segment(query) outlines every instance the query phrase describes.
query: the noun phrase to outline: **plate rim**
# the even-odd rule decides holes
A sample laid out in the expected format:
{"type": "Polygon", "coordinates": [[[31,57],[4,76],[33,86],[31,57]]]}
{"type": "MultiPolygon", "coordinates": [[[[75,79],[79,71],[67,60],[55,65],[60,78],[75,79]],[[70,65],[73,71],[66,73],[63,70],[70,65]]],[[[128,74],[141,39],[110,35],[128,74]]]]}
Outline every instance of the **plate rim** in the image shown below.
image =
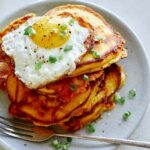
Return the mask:
{"type": "MultiPolygon", "coordinates": [[[[10,19],[12,16],[18,12],[18,13],[23,10],[29,7],[46,3],[60,3],[60,5],[62,5],[72,3],[82,5],[89,5],[96,8],[101,10],[106,13],[111,15],[118,21],[122,23],[125,28],[127,28],[129,32],[133,35],[135,40],[137,41],[141,48],[141,52],[142,50],[144,55],[143,57],[145,58],[145,66],[148,70],[147,71],[148,75],[147,73],[148,82],[150,82],[150,62],[148,60],[148,52],[146,51],[144,46],[138,35],[136,33],[124,20],[115,13],[111,11],[99,4],[100,5],[97,5],[93,2],[89,2],[82,0],[64,0],[66,1],[58,0],[50,0],[52,1],[46,0],[41,0],[43,1],[32,2],[23,6],[18,9],[14,11],[10,14],[10,13],[4,18],[1,21],[1,23],[5,22],[5,21],[10,19]]],[[[148,107],[149,101],[147,101],[147,104],[143,113],[140,118],[137,122],[136,126],[135,127],[132,131],[127,137],[128,138],[133,134],[139,125],[142,121],[146,112],[146,111],[148,107]]],[[[3,140],[0,139],[0,146],[7,150],[16,150],[16,148],[11,148],[11,146],[3,140]]],[[[148,89],[150,89],[150,84],[147,84],[148,89]]],[[[150,99],[150,93],[149,95],[147,94],[150,99]]]]}

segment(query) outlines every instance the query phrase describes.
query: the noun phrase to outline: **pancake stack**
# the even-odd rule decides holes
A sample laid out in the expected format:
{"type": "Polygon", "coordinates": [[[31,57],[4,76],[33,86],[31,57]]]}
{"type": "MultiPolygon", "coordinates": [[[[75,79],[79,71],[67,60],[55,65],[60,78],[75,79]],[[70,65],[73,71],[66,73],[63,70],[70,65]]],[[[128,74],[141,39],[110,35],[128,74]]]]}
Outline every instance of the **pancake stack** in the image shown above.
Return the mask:
{"type": "MultiPolygon", "coordinates": [[[[124,47],[125,41],[120,34],[113,29],[100,14],[89,8],[85,6],[81,5],[64,5],[52,9],[45,14],[47,16],[61,16],[66,17],[70,16],[76,20],[78,20],[79,24],[89,29],[90,35],[84,44],[87,50],[87,51],[84,55],[80,57],[76,64],[76,68],[71,74],[63,76],[58,80],[36,89],[32,89],[28,88],[25,84],[21,82],[14,72],[15,64],[12,59],[7,56],[0,47],[0,61],[6,64],[8,69],[5,73],[4,79],[3,77],[0,83],[3,90],[7,92],[11,103],[9,109],[10,115],[20,118],[29,120],[33,122],[33,124],[40,126],[44,126],[59,125],[64,129],[68,131],[75,131],[80,129],[86,125],[100,117],[104,111],[111,110],[115,105],[113,97],[116,92],[122,86],[125,81],[125,75],[121,66],[116,64],[116,62],[123,58],[127,57],[127,53],[124,47]],[[93,51],[98,53],[100,57],[96,57],[93,51]]],[[[22,24],[30,18],[36,15],[34,14],[28,14],[16,20],[6,27],[0,34],[0,40],[2,45],[2,37],[8,33],[18,28],[22,24]]]]}

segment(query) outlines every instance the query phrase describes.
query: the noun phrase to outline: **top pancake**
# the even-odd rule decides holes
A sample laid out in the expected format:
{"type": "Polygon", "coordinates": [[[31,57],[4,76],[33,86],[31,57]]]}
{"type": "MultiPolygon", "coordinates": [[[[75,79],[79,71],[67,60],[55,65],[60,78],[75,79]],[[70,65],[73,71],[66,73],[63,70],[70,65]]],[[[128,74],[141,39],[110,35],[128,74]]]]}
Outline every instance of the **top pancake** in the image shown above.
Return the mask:
{"type": "Polygon", "coordinates": [[[124,49],[125,40],[122,38],[120,34],[113,29],[111,25],[109,25],[103,17],[98,13],[88,7],[81,5],[73,5],[67,4],[69,5],[63,5],[50,10],[44,15],[60,16],[58,15],[65,16],[71,16],[79,21],[81,25],[91,28],[90,27],[93,29],[91,30],[93,37],[93,42],[91,46],[91,48],[95,50],[100,56],[100,58],[96,60],[89,50],[85,55],[80,58],[80,62],[77,63],[77,67],[75,71],[70,75],[74,76],[79,75],[85,73],[92,72],[103,69],[104,68],[108,66],[122,58],[127,56],[127,52],[124,49]],[[97,40],[96,37],[102,37],[102,40],[97,40]]]}

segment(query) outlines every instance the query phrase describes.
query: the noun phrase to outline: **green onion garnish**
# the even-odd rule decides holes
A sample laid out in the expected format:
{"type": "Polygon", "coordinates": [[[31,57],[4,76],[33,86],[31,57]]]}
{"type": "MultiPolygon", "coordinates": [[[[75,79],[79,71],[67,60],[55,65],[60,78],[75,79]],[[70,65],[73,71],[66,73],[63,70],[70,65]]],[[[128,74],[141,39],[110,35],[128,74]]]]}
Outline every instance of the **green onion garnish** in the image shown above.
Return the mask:
{"type": "Polygon", "coordinates": [[[31,36],[36,34],[36,31],[31,27],[33,26],[31,26],[27,27],[24,31],[24,35],[26,35],[31,36]]]}
{"type": "Polygon", "coordinates": [[[62,148],[62,144],[56,139],[55,138],[52,142],[52,146],[57,150],[60,150],[58,149],[62,148]]]}
{"type": "Polygon", "coordinates": [[[89,79],[88,75],[84,74],[83,76],[83,80],[85,80],[85,81],[89,79]]]}
{"type": "Polygon", "coordinates": [[[67,29],[67,25],[65,24],[61,24],[60,28],[63,30],[66,30],[67,29]]]}
{"type": "Polygon", "coordinates": [[[97,52],[92,49],[90,52],[96,59],[100,58],[100,56],[97,52]]]}
{"type": "Polygon", "coordinates": [[[75,20],[74,19],[70,19],[69,22],[70,25],[72,26],[75,22],[75,20]]]}
{"type": "Polygon", "coordinates": [[[77,85],[75,84],[71,84],[70,87],[71,90],[73,91],[77,90],[77,85]]]}
{"type": "Polygon", "coordinates": [[[72,142],[72,137],[67,137],[67,142],[70,142],[68,143],[72,142]]]}
{"type": "Polygon", "coordinates": [[[67,137],[66,140],[67,141],[60,141],[57,139],[56,138],[52,140],[51,144],[55,150],[68,150],[69,147],[71,142],[72,142],[72,138],[71,137],[67,137]]]}
{"type": "Polygon", "coordinates": [[[73,46],[74,45],[66,45],[64,49],[65,52],[67,52],[71,50],[72,50],[73,46]]]}
{"type": "Polygon", "coordinates": [[[61,30],[60,37],[64,38],[66,36],[66,32],[63,30],[62,32],[61,30]]]}
{"type": "Polygon", "coordinates": [[[57,61],[56,57],[52,56],[49,56],[49,63],[55,63],[57,61]]]}
{"type": "Polygon", "coordinates": [[[115,93],[114,98],[115,102],[121,104],[122,106],[125,102],[125,97],[122,97],[118,94],[120,93],[115,93]]]}
{"type": "Polygon", "coordinates": [[[63,58],[63,55],[61,55],[57,58],[60,60],[63,60],[64,56],[63,58]]]}
{"type": "Polygon", "coordinates": [[[35,70],[37,70],[41,69],[43,63],[39,62],[35,64],[35,70]]]}
{"type": "Polygon", "coordinates": [[[125,97],[121,97],[120,100],[120,104],[123,105],[124,105],[125,101],[125,97]]]}
{"type": "Polygon", "coordinates": [[[62,145],[63,150],[68,150],[68,149],[70,145],[69,143],[66,143],[62,145]]]}
{"type": "Polygon", "coordinates": [[[57,145],[59,143],[57,139],[53,140],[52,143],[53,145],[57,145]]]}
{"type": "Polygon", "coordinates": [[[87,125],[86,128],[89,133],[91,133],[95,132],[95,129],[92,123],[91,123],[87,125]]]}
{"type": "Polygon", "coordinates": [[[114,95],[114,99],[116,103],[119,103],[120,101],[121,95],[120,97],[119,93],[115,93],[114,95]]]}
{"type": "Polygon", "coordinates": [[[131,99],[136,96],[136,89],[131,89],[128,94],[128,98],[131,99]]]}
{"type": "Polygon", "coordinates": [[[125,121],[129,119],[128,118],[131,116],[131,112],[129,111],[128,111],[123,114],[123,118],[125,121]]]}
{"type": "Polygon", "coordinates": [[[70,143],[72,142],[72,138],[71,137],[67,137],[66,140],[67,141],[60,141],[57,139],[56,138],[51,141],[51,144],[55,150],[68,150],[69,146],[70,148],[70,143]]]}

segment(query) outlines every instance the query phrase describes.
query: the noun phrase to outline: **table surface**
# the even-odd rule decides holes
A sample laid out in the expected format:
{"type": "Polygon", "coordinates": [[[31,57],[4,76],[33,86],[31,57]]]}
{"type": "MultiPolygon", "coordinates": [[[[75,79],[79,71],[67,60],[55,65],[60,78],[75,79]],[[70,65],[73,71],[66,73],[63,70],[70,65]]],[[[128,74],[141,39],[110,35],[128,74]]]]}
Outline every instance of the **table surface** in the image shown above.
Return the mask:
{"type": "MultiPolygon", "coordinates": [[[[147,53],[150,57],[150,46],[149,42],[150,28],[150,0],[128,0],[124,1],[120,0],[89,0],[87,1],[92,2],[100,5],[116,14],[124,21],[134,30],[144,46],[147,53]]],[[[0,0],[0,20],[6,17],[6,16],[19,8],[31,3],[41,1],[43,0],[0,0]]],[[[130,138],[138,140],[143,140],[150,141],[150,116],[149,118],[150,110],[150,103],[143,119],[138,127],[134,132],[130,138]]],[[[127,146],[120,146],[119,145],[118,150],[145,150],[147,149],[127,146]]],[[[0,150],[4,149],[0,147],[0,150]]],[[[82,0],[85,1],[87,0],[82,0]]]]}

